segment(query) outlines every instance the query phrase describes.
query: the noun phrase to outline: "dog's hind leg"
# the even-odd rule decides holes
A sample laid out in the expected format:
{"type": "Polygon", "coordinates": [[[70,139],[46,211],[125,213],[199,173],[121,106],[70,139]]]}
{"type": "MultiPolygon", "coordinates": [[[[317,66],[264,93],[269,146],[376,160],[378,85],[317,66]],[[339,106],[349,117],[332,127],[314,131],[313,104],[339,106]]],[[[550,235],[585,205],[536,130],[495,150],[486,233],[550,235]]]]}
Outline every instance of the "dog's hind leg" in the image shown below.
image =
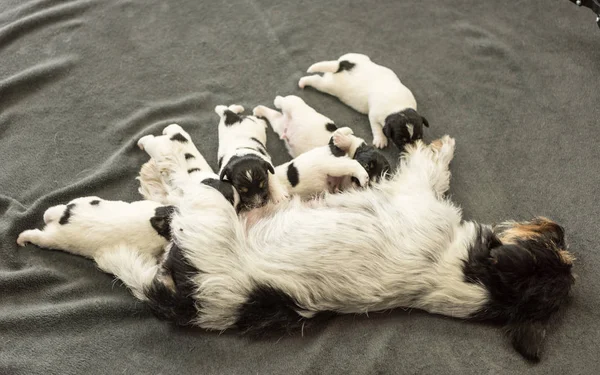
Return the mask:
{"type": "Polygon", "coordinates": [[[339,70],[340,66],[340,61],[334,60],[330,61],[324,61],[318,62],[312,65],[307,69],[307,73],[335,73],[339,70]]]}
{"type": "Polygon", "coordinates": [[[310,86],[322,92],[335,96],[337,96],[336,91],[337,86],[335,82],[331,73],[328,73],[322,76],[318,75],[305,76],[300,79],[298,84],[300,88],[305,88],[306,86],[310,86]]]}
{"type": "Polygon", "coordinates": [[[253,109],[253,115],[257,117],[267,119],[269,123],[274,131],[280,138],[280,139],[284,139],[286,124],[286,120],[283,114],[277,111],[262,105],[259,105],[253,109]]]}

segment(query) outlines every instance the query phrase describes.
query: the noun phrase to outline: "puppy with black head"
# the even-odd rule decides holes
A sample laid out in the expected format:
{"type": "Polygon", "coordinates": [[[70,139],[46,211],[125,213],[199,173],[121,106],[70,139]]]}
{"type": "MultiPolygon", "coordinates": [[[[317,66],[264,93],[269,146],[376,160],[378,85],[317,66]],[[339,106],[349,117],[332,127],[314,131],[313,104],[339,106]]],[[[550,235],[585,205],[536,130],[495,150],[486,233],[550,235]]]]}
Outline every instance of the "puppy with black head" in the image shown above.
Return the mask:
{"type": "Polygon", "coordinates": [[[220,171],[219,175],[221,180],[229,181],[236,189],[240,196],[240,208],[244,210],[262,206],[269,200],[277,203],[288,198],[286,191],[274,174],[275,171],[265,147],[266,141],[266,120],[253,116],[242,116],[244,109],[241,105],[220,105],[215,107],[215,112],[221,117],[218,128],[219,136],[218,161],[220,171]]]}
{"type": "MultiPolygon", "coordinates": [[[[284,96],[277,96],[274,101],[275,108],[281,109],[281,113],[262,105],[254,108],[253,112],[255,116],[266,118],[274,130],[284,142],[291,156],[295,158],[310,151],[330,144],[333,134],[340,129],[332,120],[318,112],[307,104],[299,97],[293,95],[284,96]]],[[[382,175],[390,171],[390,164],[383,154],[375,148],[366,144],[364,140],[355,136],[350,132],[351,143],[348,150],[344,154],[360,163],[368,173],[371,181],[379,181],[382,175]]]]}
{"type": "Polygon", "coordinates": [[[337,97],[346,104],[361,113],[368,114],[373,136],[373,145],[378,148],[386,147],[388,142],[387,136],[401,149],[407,144],[422,138],[423,132],[423,126],[429,127],[428,121],[417,112],[417,104],[414,96],[391,69],[374,63],[368,56],[362,54],[351,53],[341,56],[337,61],[324,61],[316,63],[309,67],[307,73],[325,73],[321,76],[317,74],[301,78],[299,82],[300,89],[310,85],[318,90],[337,97]]]}

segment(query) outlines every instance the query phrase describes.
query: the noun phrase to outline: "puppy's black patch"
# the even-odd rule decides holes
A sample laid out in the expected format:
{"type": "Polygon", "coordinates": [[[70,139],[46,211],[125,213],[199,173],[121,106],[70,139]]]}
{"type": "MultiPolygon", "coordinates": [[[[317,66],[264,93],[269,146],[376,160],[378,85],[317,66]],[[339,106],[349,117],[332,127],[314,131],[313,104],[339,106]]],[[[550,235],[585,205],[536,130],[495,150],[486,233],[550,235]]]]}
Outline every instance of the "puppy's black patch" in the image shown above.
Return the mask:
{"type": "Polygon", "coordinates": [[[343,71],[351,71],[354,67],[356,64],[346,60],[344,60],[339,62],[339,67],[336,73],[339,73],[343,71]]]}
{"type": "Polygon", "coordinates": [[[193,159],[195,158],[195,156],[189,153],[185,153],[184,156],[186,160],[193,159]]]}
{"type": "Polygon", "coordinates": [[[199,168],[192,168],[187,170],[188,174],[195,172],[199,172],[202,170],[199,168]]]}
{"type": "Polygon", "coordinates": [[[333,132],[338,129],[336,125],[333,123],[327,123],[325,126],[326,131],[331,132],[333,132]]]}
{"type": "Polygon", "coordinates": [[[383,130],[384,134],[394,142],[398,148],[402,150],[406,144],[410,143],[423,138],[423,126],[429,127],[428,121],[414,110],[409,108],[393,114],[388,115],[385,120],[383,130]],[[411,125],[413,131],[411,136],[408,126],[411,125]]]}
{"type": "Polygon", "coordinates": [[[99,205],[100,201],[101,200],[92,200],[91,202],[90,200],[90,205],[99,205]]]}
{"type": "Polygon", "coordinates": [[[228,181],[224,181],[212,178],[209,178],[202,181],[203,184],[210,186],[219,191],[232,205],[235,204],[234,188],[232,184],[228,181]]]}
{"type": "Polygon", "coordinates": [[[345,152],[334,144],[333,137],[331,137],[329,143],[329,147],[331,152],[333,156],[337,157],[341,157],[347,154],[345,152]]]}
{"type": "Polygon", "coordinates": [[[172,239],[171,238],[171,228],[170,224],[172,215],[175,210],[175,207],[170,205],[171,206],[161,206],[156,208],[154,216],[150,218],[150,223],[157,233],[161,236],[168,240],[172,239]]]}
{"type": "Polygon", "coordinates": [[[293,163],[290,163],[287,170],[287,177],[292,187],[295,187],[299,182],[299,174],[298,170],[294,165],[293,163]]]}
{"type": "Polygon", "coordinates": [[[363,142],[356,150],[353,158],[358,161],[368,173],[371,181],[379,181],[383,175],[390,176],[391,165],[385,156],[378,150],[374,147],[370,146],[363,142]]]}
{"type": "Polygon", "coordinates": [[[503,245],[490,229],[480,227],[476,236],[476,240],[468,250],[468,257],[463,266],[465,281],[483,285],[489,292],[489,301],[477,312],[471,315],[472,319],[489,320],[506,324],[508,334],[515,349],[528,360],[538,361],[546,326],[552,315],[568,302],[570,290],[574,281],[571,271],[571,265],[562,262],[554,244],[547,241],[541,237],[503,245]]]}
{"type": "Polygon", "coordinates": [[[161,268],[150,285],[144,292],[148,300],[148,304],[153,313],[159,318],[172,321],[178,325],[184,326],[190,324],[197,314],[197,304],[193,297],[196,289],[196,285],[191,278],[201,272],[190,264],[185,257],[181,248],[174,243],[172,243],[167,257],[161,266],[161,268]]]}
{"type": "Polygon", "coordinates": [[[218,163],[218,168],[221,169],[223,160],[223,156],[221,156],[220,158],[219,156],[218,163]]]}
{"type": "Polygon", "coordinates": [[[224,123],[227,126],[231,126],[242,121],[243,120],[242,116],[241,116],[234,112],[230,110],[225,110],[224,113],[225,116],[224,123]]]}
{"type": "Polygon", "coordinates": [[[267,201],[269,196],[268,183],[269,173],[274,174],[274,169],[271,163],[256,154],[248,154],[241,156],[234,156],[230,158],[228,162],[222,169],[220,175],[221,180],[227,180],[233,184],[240,196],[240,209],[248,209],[264,205],[267,201]]]}
{"type": "Polygon", "coordinates": [[[188,139],[184,137],[181,133],[176,133],[169,139],[172,141],[177,141],[183,143],[187,143],[188,141],[188,139]]]}
{"type": "Polygon", "coordinates": [[[62,225],[64,225],[68,223],[72,215],[72,211],[75,206],[75,203],[71,203],[67,205],[65,210],[63,213],[63,214],[59,220],[59,224],[62,225]]]}

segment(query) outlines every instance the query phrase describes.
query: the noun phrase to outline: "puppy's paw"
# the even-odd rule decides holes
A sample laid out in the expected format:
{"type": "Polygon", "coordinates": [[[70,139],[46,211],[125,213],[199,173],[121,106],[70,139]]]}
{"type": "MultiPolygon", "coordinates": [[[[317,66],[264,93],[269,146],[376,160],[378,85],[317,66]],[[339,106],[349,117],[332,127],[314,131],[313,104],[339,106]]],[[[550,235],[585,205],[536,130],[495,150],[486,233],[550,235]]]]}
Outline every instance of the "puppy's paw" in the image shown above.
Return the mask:
{"type": "Polygon", "coordinates": [[[217,105],[215,108],[215,113],[220,116],[222,117],[224,114],[227,109],[228,111],[228,107],[224,105],[217,105]]]}
{"type": "Polygon", "coordinates": [[[281,96],[276,96],[273,103],[274,103],[274,105],[277,109],[281,109],[283,105],[284,98],[281,96]]]}
{"type": "Polygon", "coordinates": [[[22,247],[27,245],[27,244],[31,243],[35,245],[36,244],[35,240],[41,231],[37,229],[33,229],[35,230],[27,230],[20,233],[16,241],[18,245],[22,247]]]}
{"type": "Polygon", "coordinates": [[[353,176],[353,181],[359,185],[361,187],[366,187],[369,183],[370,178],[367,171],[363,169],[363,170],[353,176]]]}
{"type": "Polygon", "coordinates": [[[163,129],[162,134],[170,136],[174,134],[183,132],[183,128],[180,125],[176,124],[171,124],[169,125],[163,129]]]}
{"type": "Polygon", "coordinates": [[[244,107],[240,105],[234,105],[236,104],[228,106],[230,107],[227,108],[234,113],[239,114],[244,112],[244,107]]]}
{"type": "Polygon", "coordinates": [[[441,147],[439,148],[438,155],[439,160],[448,163],[451,161],[454,155],[455,147],[455,139],[447,135],[441,138],[441,147]]]}
{"type": "Polygon", "coordinates": [[[153,139],[156,137],[153,135],[146,135],[138,140],[137,144],[138,146],[141,150],[145,150],[145,145],[153,139]]]}
{"type": "Polygon", "coordinates": [[[66,205],[59,205],[48,208],[43,215],[43,219],[45,224],[50,224],[48,223],[59,221],[60,219],[63,215],[67,207],[66,205]]]}
{"type": "Polygon", "coordinates": [[[272,192],[270,199],[273,203],[277,204],[279,203],[290,199],[290,197],[289,193],[283,190],[279,190],[279,191],[272,192]]]}
{"type": "Polygon", "coordinates": [[[305,76],[300,79],[298,83],[299,88],[303,89],[307,86],[310,86],[310,80],[313,78],[310,76],[305,76]]]}
{"type": "Polygon", "coordinates": [[[344,127],[336,130],[332,135],[333,142],[335,146],[346,152],[347,152],[352,144],[352,136],[353,132],[349,127],[344,127]]]}
{"type": "Polygon", "coordinates": [[[262,105],[258,105],[260,106],[256,106],[253,110],[253,115],[257,117],[266,117],[266,112],[268,108],[262,105]]]}
{"type": "Polygon", "coordinates": [[[381,149],[387,147],[388,143],[388,138],[383,135],[377,135],[379,136],[375,136],[373,140],[373,145],[377,148],[381,149]]]}

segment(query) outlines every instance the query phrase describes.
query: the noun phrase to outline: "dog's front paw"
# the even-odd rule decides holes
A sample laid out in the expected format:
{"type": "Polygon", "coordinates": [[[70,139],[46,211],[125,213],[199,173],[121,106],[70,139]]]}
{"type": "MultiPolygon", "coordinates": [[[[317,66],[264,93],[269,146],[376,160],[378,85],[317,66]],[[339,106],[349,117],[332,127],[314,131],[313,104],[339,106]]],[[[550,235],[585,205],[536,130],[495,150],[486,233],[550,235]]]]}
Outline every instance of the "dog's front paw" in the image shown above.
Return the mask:
{"type": "Polygon", "coordinates": [[[352,138],[350,137],[354,132],[348,127],[344,127],[336,130],[332,135],[333,144],[337,147],[346,152],[348,152],[350,147],[352,144],[352,138]]]}
{"type": "Polygon", "coordinates": [[[26,230],[19,234],[19,235],[16,241],[18,245],[22,247],[25,246],[30,243],[35,244],[34,239],[38,232],[41,232],[37,229],[33,229],[35,230],[26,230]]]}
{"type": "Polygon", "coordinates": [[[141,150],[145,150],[145,145],[153,139],[156,137],[153,135],[146,135],[138,140],[137,144],[138,146],[141,150]]]}
{"type": "Polygon", "coordinates": [[[260,106],[256,106],[253,110],[253,115],[257,117],[266,117],[266,113],[267,107],[266,107],[262,105],[258,105],[260,106]]]}
{"type": "Polygon", "coordinates": [[[171,124],[169,125],[163,129],[162,134],[165,135],[170,136],[179,133],[183,132],[183,128],[180,125],[176,124],[171,124]]]}
{"type": "Polygon", "coordinates": [[[381,149],[387,147],[388,143],[388,138],[383,135],[377,135],[379,136],[375,136],[373,140],[373,145],[377,148],[381,149]]]}
{"type": "Polygon", "coordinates": [[[228,107],[228,109],[234,113],[239,114],[243,113],[245,109],[244,108],[242,105],[238,105],[234,104],[228,107]]]}
{"type": "Polygon", "coordinates": [[[356,183],[361,187],[366,187],[369,183],[370,178],[367,171],[363,169],[363,170],[353,176],[355,180],[353,181],[356,183]]]}
{"type": "Polygon", "coordinates": [[[446,162],[450,162],[453,157],[455,149],[455,145],[456,143],[455,139],[447,135],[446,135],[439,139],[432,141],[430,146],[433,150],[437,152],[437,156],[439,160],[446,162]]]}
{"type": "Polygon", "coordinates": [[[300,79],[298,83],[299,88],[303,89],[307,86],[310,86],[309,81],[312,78],[309,76],[305,76],[300,79]]]}

